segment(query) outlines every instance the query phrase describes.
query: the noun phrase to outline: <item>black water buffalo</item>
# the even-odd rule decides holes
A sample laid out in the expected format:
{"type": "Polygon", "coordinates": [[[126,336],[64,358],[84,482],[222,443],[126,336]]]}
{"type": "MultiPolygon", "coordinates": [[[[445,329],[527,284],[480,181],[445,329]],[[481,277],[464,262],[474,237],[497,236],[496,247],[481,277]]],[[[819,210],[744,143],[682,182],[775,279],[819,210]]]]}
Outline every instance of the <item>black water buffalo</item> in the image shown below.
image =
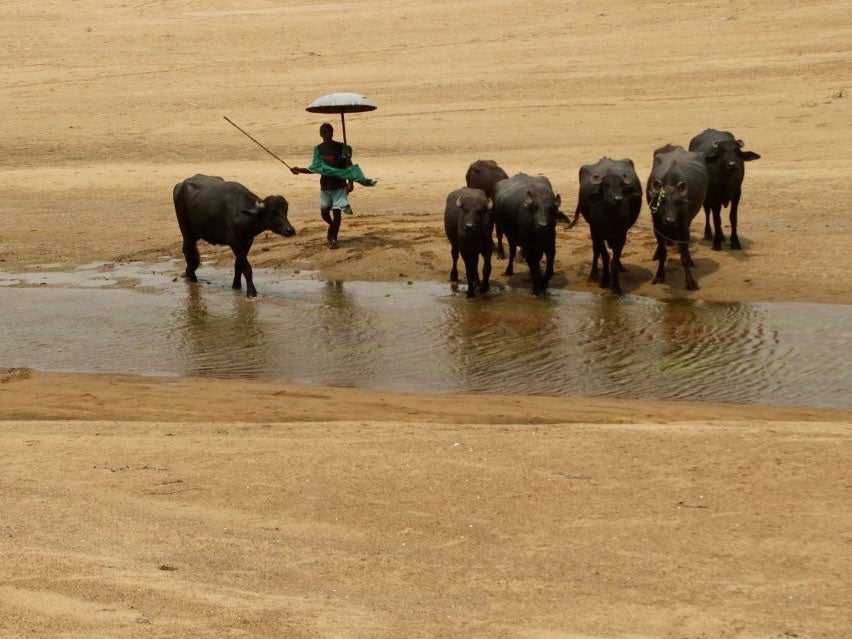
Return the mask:
{"type": "Polygon", "coordinates": [[[287,218],[288,204],[283,196],[269,196],[261,200],[240,183],[225,181],[221,178],[198,174],[175,185],[173,195],[176,214],[180,230],[183,236],[183,251],[186,261],[186,277],[193,282],[197,281],[195,272],[201,262],[196,242],[200,239],[212,244],[230,246],[235,256],[235,273],[232,286],[235,290],[241,288],[241,275],[245,276],[248,297],[255,297],[257,293],[252,278],[252,269],[246,257],[257,234],[267,230],[288,237],[296,233],[287,218]]]}
{"type": "Polygon", "coordinates": [[[730,245],[731,249],[742,249],[737,234],[738,205],[740,200],[742,183],[744,178],[744,162],[758,159],[762,156],[750,151],[743,151],[744,141],[736,139],[731,132],[708,129],[693,138],[689,144],[689,150],[699,152],[703,154],[709,177],[709,188],[703,205],[705,213],[704,239],[713,239],[713,250],[721,250],[724,239],[721,220],[721,208],[730,205],[729,217],[731,226],[730,245]],[[712,212],[715,231],[711,235],[710,218],[712,212]]]}
{"type": "Polygon", "coordinates": [[[504,275],[512,275],[517,246],[520,246],[531,273],[534,296],[544,292],[553,274],[555,255],[555,229],[557,218],[560,214],[559,209],[561,202],[560,196],[554,193],[549,179],[544,176],[532,176],[520,173],[496,184],[494,202],[495,215],[506,235],[509,246],[509,261],[504,275]],[[546,268],[542,277],[540,262],[543,254],[546,258],[546,268]]]}
{"type": "Polygon", "coordinates": [[[486,293],[489,289],[492,249],[491,236],[492,218],[491,214],[492,202],[481,189],[461,188],[450,193],[447,198],[444,221],[445,231],[451,245],[452,267],[449,279],[453,282],[458,281],[457,262],[460,252],[464,263],[468,285],[467,297],[474,297],[477,283],[481,292],[486,293]],[[483,258],[483,268],[481,283],[478,274],[478,261],[481,254],[483,258]]]}
{"type": "Polygon", "coordinates": [[[578,201],[572,226],[580,213],[589,225],[593,250],[591,277],[598,278],[598,258],[602,259],[603,273],[599,280],[601,288],[611,287],[613,292],[618,295],[623,294],[617,275],[624,270],[620,260],[627,233],[637,220],[642,204],[642,186],[630,159],[616,160],[601,158],[597,163],[582,166],[579,172],[579,190],[578,201]],[[610,259],[607,244],[612,251],[612,276],[610,279],[610,259]]]}
{"type": "MultiPolygon", "coordinates": [[[[492,160],[478,160],[469,166],[466,175],[466,183],[467,187],[484,191],[487,197],[493,201],[494,197],[494,190],[497,182],[508,178],[507,173],[492,160]]],[[[503,244],[503,231],[499,221],[495,219],[494,223],[497,239],[496,245],[498,258],[503,260],[505,256],[503,244]]]]}
{"type": "Polygon", "coordinates": [[[665,281],[665,265],[667,256],[666,241],[677,243],[685,273],[685,288],[692,291],[698,288],[689,268],[694,265],[689,252],[689,232],[690,224],[701,208],[708,189],[709,178],[702,154],[685,150],[679,146],[668,145],[655,151],[652,169],[647,182],[646,197],[651,210],[654,230],[657,242],[657,249],[653,257],[659,261],[657,271],[652,281],[653,285],[665,281]]]}

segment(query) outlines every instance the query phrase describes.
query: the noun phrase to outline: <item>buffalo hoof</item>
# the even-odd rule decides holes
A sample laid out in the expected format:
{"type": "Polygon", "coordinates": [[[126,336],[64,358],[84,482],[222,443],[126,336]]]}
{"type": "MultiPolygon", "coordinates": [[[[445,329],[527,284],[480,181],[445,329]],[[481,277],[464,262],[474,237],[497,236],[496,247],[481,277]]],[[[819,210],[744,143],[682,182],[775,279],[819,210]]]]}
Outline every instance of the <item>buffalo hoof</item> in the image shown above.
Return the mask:
{"type": "Polygon", "coordinates": [[[458,282],[458,271],[455,270],[450,272],[450,282],[458,282]]]}
{"type": "Polygon", "coordinates": [[[600,280],[599,286],[604,289],[609,288],[611,283],[611,279],[609,275],[604,275],[600,280]]]}
{"type": "Polygon", "coordinates": [[[185,274],[185,278],[190,282],[197,283],[198,281],[197,277],[194,273],[190,272],[186,272],[185,274]]]}
{"type": "Polygon", "coordinates": [[[665,277],[661,275],[658,275],[653,278],[651,283],[654,285],[658,284],[666,282],[665,281],[665,277]]]}
{"type": "Polygon", "coordinates": [[[475,288],[469,286],[466,296],[468,299],[476,297],[475,296],[475,288]]]}
{"type": "Polygon", "coordinates": [[[619,263],[617,268],[620,273],[625,273],[629,271],[624,267],[624,266],[619,263]]]}
{"type": "Polygon", "coordinates": [[[507,268],[503,273],[504,276],[512,276],[513,274],[513,270],[507,268]]]}
{"type": "Polygon", "coordinates": [[[738,238],[732,238],[730,244],[730,248],[733,250],[741,250],[742,248],[738,238]]]}
{"type": "Polygon", "coordinates": [[[613,287],[612,291],[614,295],[619,296],[619,297],[624,296],[624,292],[619,285],[618,287],[613,287]]]}
{"type": "Polygon", "coordinates": [[[247,290],[246,296],[250,298],[256,298],[257,296],[258,295],[256,290],[249,290],[248,292],[247,290]]]}
{"type": "Polygon", "coordinates": [[[717,251],[723,250],[722,249],[722,245],[721,241],[714,241],[712,246],[712,250],[717,251]]]}
{"type": "Polygon", "coordinates": [[[487,293],[490,289],[490,284],[487,282],[481,282],[479,286],[479,290],[482,294],[487,293]]]}
{"type": "Polygon", "coordinates": [[[693,278],[688,278],[690,279],[686,280],[685,286],[686,290],[695,291],[693,290],[698,290],[698,286],[696,282],[693,278]]]}

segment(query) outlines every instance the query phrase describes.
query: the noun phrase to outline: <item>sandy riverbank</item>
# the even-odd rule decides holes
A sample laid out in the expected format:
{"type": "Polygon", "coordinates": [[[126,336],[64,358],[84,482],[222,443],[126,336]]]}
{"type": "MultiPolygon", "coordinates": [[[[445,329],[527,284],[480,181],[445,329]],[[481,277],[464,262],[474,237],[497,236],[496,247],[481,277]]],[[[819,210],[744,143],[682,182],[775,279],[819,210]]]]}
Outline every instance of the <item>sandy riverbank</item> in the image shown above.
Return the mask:
{"type": "MultiPolygon", "coordinates": [[[[499,397],[414,397],[350,390],[199,380],[60,375],[23,371],[0,376],[0,540],[0,635],[14,637],[504,637],[538,639],[577,637],[847,637],[852,631],[850,476],[852,417],[848,412],[695,404],[499,397]]],[[[259,194],[281,193],[289,199],[296,238],[261,236],[250,256],[255,267],[314,270],[327,279],[445,281],[450,261],[440,219],[446,193],[462,184],[466,167],[477,158],[496,159],[508,172],[546,173],[571,209],[579,167],[604,155],[633,158],[644,181],[654,147],[681,142],[708,127],[732,130],[763,158],[748,165],[740,216],[741,252],[715,252],[700,238],[694,251],[699,292],[686,292],[675,260],[665,286],[651,287],[653,245],[647,208],[627,242],[623,287],[633,294],[710,300],[852,302],[848,285],[852,156],[849,62],[852,20],[845,2],[707,3],[468,2],[154,3],[49,2],[6,2],[0,10],[4,83],[0,129],[0,271],[62,269],[95,261],[153,260],[181,255],[170,191],[174,183],[199,171],[241,181],[259,194]],[[339,89],[365,93],[380,109],[346,121],[356,160],[380,186],[356,189],[337,252],[325,249],[314,177],[294,177],[224,122],[227,114],[292,164],[305,165],[322,119],[303,111],[311,99],[339,89]]],[[[588,231],[559,230],[555,287],[590,291],[588,231]]],[[[229,250],[202,246],[208,263],[231,264],[229,250]]],[[[510,283],[524,287],[527,270],[521,266],[510,283]]]]}

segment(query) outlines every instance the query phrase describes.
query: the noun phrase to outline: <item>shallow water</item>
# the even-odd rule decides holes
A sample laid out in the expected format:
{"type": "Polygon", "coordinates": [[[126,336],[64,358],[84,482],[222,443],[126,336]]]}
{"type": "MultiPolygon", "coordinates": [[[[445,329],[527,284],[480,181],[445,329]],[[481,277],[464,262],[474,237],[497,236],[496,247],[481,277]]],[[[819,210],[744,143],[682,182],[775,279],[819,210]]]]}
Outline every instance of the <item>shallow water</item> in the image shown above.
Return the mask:
{"type": "Polygon", "coordinates": [[[693,302],[664,302],[630,296],[618,300],[606,295],[553,291],[544,298],[533,298],[527,290],[501,289],[472,301],[443,283],[324,282],[309,273],[254,272],[261,296],[253,301],[230,289],[230,272],[203,266],[200,285],[191,285],[179,278],[180,264],[164,262],[157,264],[94,265],[63,273],[0,274],[0,367],[30,367],[42,370],[245,378],[426,393],[465,392],[699,400],[821,407],[852,407],[852,306],[789,303],[729,304],[693,302]]]}

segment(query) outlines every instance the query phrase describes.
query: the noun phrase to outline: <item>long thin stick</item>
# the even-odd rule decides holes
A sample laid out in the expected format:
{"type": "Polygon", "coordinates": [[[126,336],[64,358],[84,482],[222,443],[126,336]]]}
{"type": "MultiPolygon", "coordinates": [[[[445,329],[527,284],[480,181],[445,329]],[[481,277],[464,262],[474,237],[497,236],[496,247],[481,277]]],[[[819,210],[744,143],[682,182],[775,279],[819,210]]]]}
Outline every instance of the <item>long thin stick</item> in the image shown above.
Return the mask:
{"type": "Polygon", "coordinates": [[[247,137],[280,162],[285,165],[288,169],[292,169],[292,167],[270,150],[253,137],[232,121],[226,116],[223,116],[223,118],[247,137]]]}

